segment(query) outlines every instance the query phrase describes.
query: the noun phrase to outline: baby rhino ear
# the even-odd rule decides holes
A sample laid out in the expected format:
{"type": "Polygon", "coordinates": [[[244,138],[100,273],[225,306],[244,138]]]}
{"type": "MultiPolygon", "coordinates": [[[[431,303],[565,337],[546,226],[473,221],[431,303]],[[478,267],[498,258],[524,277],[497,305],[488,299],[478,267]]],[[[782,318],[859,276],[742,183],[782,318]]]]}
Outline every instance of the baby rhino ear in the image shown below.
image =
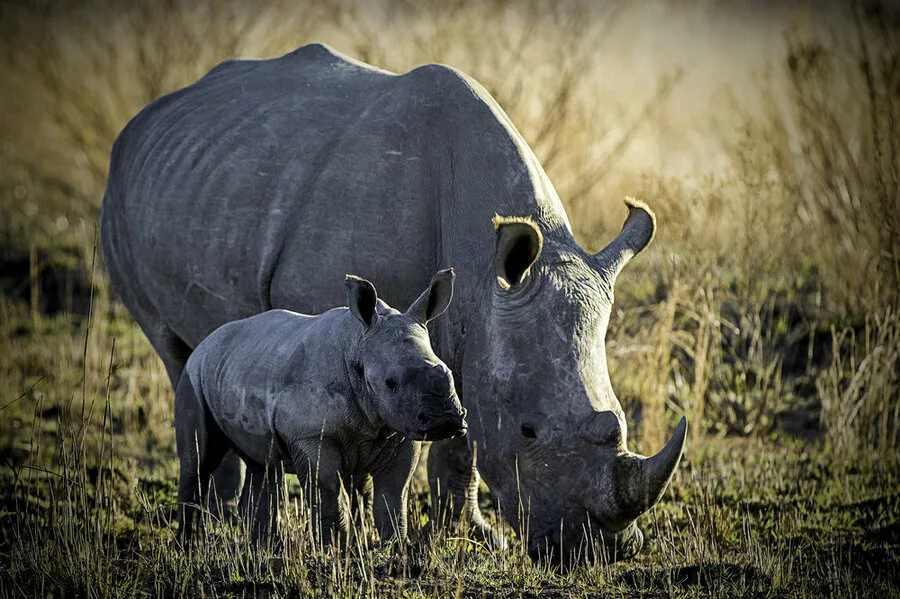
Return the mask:
{"type": "Polygon", "coordinates": [[[429,286],[409,308],[407,312],[421,322],[425,324],[445,311],[451,302],[455,276],[454,269],[450,268],[437,272],[430,282],[429,286]]]}
{"type": "Polygon", "coordinates": [[[351,312],[367,329],[375,322],[377,316],[376,308],[377,298],[377,294],[374,286],[369,281],[353,275],[347,274],[345,278],[345,283],[347,287],[347,295],[348,305],[351,312]]]}

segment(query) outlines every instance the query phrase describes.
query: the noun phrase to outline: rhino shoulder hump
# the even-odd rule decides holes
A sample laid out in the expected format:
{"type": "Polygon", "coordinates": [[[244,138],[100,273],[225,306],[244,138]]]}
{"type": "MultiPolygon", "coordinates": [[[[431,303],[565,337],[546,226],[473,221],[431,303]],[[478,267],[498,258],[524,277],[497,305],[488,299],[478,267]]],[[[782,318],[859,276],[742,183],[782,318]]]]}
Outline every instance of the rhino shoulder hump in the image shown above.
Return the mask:
{"type": "Polygon", "coordinates": [[[336,59],[344,59],[342,55],[326,44],[319,42],[313,42],[308,44],[301,46],[290,52],[284,55],[284,57],[291,57],[300,58],[306,60],[318,60],[331,62],[336,59]]]}
{"type": "Polygon", "coordinates": [[[439,64],[427,64],[409,71],[399,78],[405,83],[406,95],[413,105],[428,108],[455,109],[457,117],[468,118],[480,113],[489,114],[493,101],[488,92],[472,78],[450,66],[439,64]]]}
{"type": "Polygon", "coordinates": [[[314,62],[327,64],[348,60],[344,56],[325,44],[315,42],[300,47],[272,60],[262,59],[251,59],[233,58],[222,61],[207,72],[201,79],[206,79],[221,75],[235,75],[259,65],[263,65],[277,61],[289,61],[314,62]]]}
{"type": "Polygon", "coordinates": [[[469,78],[461,72],[450,66],[435,63],[419,66],[405,73],[402,77],[412,84],[437,91],[439,93],[445,93],[449,90],[471,90],[469,78]]]}
{"type": "Polygon", "coordinates": [[[340,69],[345,68],[394,74],[357,60],[340,52],[325,44],[317,42],[313,42],[300,47],[275,60],[294,63],[313,64],[327,68],[340,69]]]}

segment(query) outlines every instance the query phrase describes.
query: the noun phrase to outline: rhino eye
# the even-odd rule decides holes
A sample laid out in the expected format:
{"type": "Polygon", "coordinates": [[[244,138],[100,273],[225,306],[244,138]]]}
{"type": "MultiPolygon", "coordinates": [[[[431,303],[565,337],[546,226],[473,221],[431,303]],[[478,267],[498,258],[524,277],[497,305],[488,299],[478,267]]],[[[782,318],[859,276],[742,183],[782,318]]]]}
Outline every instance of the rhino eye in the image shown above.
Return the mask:
{"type": "Polygon", "coordinates": [[[521,432],[524,437],[529,438],[536,438],[536,432],[532,425],[526,424],[521,425],[521,432]]]}
{"type": "Polygon", "coordinates": [[[387,388],[391,391],[394,391],[397,387],[397,381],[393,378],[389,378],[385,380],[385,384],[387,388]]]}

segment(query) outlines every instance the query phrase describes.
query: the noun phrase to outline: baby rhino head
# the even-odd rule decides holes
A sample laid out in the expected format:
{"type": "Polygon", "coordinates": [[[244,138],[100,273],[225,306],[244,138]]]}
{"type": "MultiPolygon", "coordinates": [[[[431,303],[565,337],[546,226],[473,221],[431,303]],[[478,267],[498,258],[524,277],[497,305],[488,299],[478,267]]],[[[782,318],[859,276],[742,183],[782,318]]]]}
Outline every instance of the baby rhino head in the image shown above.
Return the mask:
{"type": "Polygon", "coordinates": [[[406,312],[400,313],[378,298],[375,288],[369,281],[350,275],[346,278],[349,310],[363,325],[364,331],[356,349],[351,376],[359,377],[358,385],[387,427],[409,438],[420,440],[438,440],[463,435],[467,432],[466,414],[456,394],[453,377],[449,369],[433,352],[426,324],[446,310],[451,300],[455,274],[452,269],[438,271],[425,290],[406,312]]]}

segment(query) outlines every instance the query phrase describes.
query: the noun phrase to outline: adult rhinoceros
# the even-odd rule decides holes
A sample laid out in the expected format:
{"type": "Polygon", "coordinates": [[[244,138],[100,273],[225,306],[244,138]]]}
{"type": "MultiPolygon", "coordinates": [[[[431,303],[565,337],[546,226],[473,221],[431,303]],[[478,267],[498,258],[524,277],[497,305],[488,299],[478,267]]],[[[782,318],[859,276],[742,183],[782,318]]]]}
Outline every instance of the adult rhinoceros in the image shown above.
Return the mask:
{"type": "Polygon", "coordinates": [[[561,202],[540,164],[500,107],[477,82],[450,67],[428,64],[398,76],[349,59],[315,43],[273,60],[227,60],[197,82],[152,102],[128,124],[115,143],[101,218],[103,254],[113,286],[157,350],[175,384],[192,349],[220,324],[277,307],[315,314],[344,301],[340,275],[350,272],[376,280],[388,303],[408,306],[437,269],[453,266],[457,273],[456,296],[446,316],[435,324],[432,337],[437,353],[455,373],[459,394],[469,413],[469,437],[434,445],[427,465],[434,496],[450,497],[455,511],[489,534],[477,507],[477,480],[471,448],[477,443],[478,466],[512,528],[527,531],[529,554],[559,556],[588,537],[623,558],[639,550],[644,537],[633,522],[660,498],[682,454],[687,422],[683,421],[661,452],[646,458],[627,451],[626,419],[609,381],[604,343],[617,273],[654,236],[655,218],[646,206],[632,200],[622,231],[603,251],[592,255],[577,246],[561,202]]]}

